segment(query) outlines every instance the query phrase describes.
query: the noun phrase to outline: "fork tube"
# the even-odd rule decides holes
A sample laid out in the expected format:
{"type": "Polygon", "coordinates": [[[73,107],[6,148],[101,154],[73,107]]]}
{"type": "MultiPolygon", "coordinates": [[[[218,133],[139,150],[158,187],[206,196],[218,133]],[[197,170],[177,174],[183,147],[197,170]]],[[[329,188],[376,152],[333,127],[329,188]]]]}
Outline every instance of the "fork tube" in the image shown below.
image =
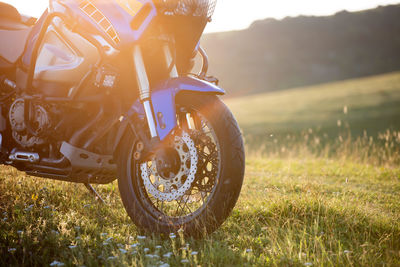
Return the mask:
{"type": "Polygon", "coordinates": [[[163,49],[165,57],[167,67],[170,71],[170,78],[177,78],[178,76],[178,74],[176,66],[176,61],[175,63],[171,53],[170,47],[168,43],[165,43],[163,47],[163,49]]]}
{"type": "Polygon", "coordinates": [[[150,95],[150,87],[148,78],[144,63],[142,54],[141,49],[139,45],[135,45],[133,49],[133,59],[136,71],[137,80],[140,94],[139,96],[144,108],[150,132],[152,138],[158,137],[156,126],[156,122],[153,114],[150,95]]]}

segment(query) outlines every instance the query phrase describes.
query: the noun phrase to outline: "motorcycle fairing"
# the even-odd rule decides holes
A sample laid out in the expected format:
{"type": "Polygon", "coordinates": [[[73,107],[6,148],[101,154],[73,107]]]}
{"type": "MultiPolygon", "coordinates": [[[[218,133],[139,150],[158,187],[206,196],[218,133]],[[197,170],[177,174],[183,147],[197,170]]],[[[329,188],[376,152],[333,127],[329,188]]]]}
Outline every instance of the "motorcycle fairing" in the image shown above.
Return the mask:
{"type": "Polygon", "coordinates": [[[97,35],[100,31],[104,37],[114,42],[116,48],[121,49],[132,46],[133,43],[139,40],[157,14],[156,8],[152,0],[84,0],[80,1],[72,0],[50,0],[50,12],[58,12],[63,13],[68,12],[79,21],[81,21],[86,30],[97,35]]]}
{"type": "MultiPolygon", "coordinates": [[[[177,125],[175,98],[178,93],[183,92],[190,92],[209,93],[217,95],[224,95],[225,91],[217,86],[208,82],[198,79],[190,77],[180,77],[178,78],[174,78],[167,80],[152,90],[151,98],[154,114],[157,124],[157,133],[160,140],[164,140],[177,125]]],[[[143,107],[141,103],[138,101],[132,106],[131,110],[144,114],[143,107]]]]}

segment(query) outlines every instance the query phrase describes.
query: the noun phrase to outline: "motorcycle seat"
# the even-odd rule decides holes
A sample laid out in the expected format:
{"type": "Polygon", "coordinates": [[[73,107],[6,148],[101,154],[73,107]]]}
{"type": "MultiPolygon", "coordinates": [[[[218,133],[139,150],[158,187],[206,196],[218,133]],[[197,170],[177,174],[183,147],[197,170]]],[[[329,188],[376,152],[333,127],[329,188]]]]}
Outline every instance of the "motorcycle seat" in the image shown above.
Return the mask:
{"type": "Polygon", "coordinates": [[[24,23],[20,14],[14,7],[6,3],[0,2],[0,39],[2,40],[0,43],[0,57],[9,63],[14,64],[22,54],[24,50],[26,42],[28,38],[31,28],[24,23]]]}

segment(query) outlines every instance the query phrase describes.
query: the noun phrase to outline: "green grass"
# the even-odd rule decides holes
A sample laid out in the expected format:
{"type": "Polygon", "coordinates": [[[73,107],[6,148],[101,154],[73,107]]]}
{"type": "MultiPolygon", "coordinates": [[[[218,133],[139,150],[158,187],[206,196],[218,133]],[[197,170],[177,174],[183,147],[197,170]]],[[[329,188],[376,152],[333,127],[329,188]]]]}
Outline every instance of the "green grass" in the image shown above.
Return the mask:
{"type": "MultiPolygon", "coordinates": [[[[345,139],[351,136],[353,140],[364,136],[371,137],[376,139],[387,130],[394,132],[400,131],[400,72],[388,74],[366,78],[338,82],[259,95],[227,100],[227,104],[231,108],[243,130],[247,144],[251,150],[259,150],[268,154],[292,143],[303,145],[305,136],[310,141],[314,141],[316,137],[321,151],[325,144],[333,145],[340,136],[345,139]]],[[[332,150],[332,145],[328,150],[332,150]]]]}
{"type": "Polygon", "coordinates": [[[59,262],[69,266],[159,266],[166,264],[173,266],[346,266],[400,266],[400,126],[398,116],[400,112],[400,72],[375,77],[293,90],[227,101],[237,116],[246,138],[248,153],[244,186],[237,205],[228,220],[213,234],[202,240],[185,239],[180,232],[175,236],[143,236],[132,223],[123,208],[116,183],[96,187],[105,200],[107,205],[99,205],[82,185],[29,177],[9,167],[0,167],[0,266],[16,265],[45,266],[59,262]]]}
{"type": "Polygon", "coordinates": [[[106,266],[137,265],[142,266],[167,264],[180,266],[186,258],[192,266],[241,265],[284,265],[301,266],[305,264],[332,266],[354,265],[385,266],[399,266],[400,259],[400,168],[385,168],[345,161],[317,159],[254,159],[248,159],[246,179],[240,199],[231,216],[218,231],[204,240],[185,239],[178,233],[175,239],[154,236],[141,240],[137,229],[130,222],[121,204],[116,185],[97,186],[108,205],[97,204],[82,185],[71,184],[27,177],[10,168],[3,168],[0,177],[1,212],[0,227],[0,265],[48,265],[56,260],[67,265],[106,266]],[[162,256],[171,252],[171,258],[162,256]],[[190,255],[195,250],[198,255],[190,255]]]}

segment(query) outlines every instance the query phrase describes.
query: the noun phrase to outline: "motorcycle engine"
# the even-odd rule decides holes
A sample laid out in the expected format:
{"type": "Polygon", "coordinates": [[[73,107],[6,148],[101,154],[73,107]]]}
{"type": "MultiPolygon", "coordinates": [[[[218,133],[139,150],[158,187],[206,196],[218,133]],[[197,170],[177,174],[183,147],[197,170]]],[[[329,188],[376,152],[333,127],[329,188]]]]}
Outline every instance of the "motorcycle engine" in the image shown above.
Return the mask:
{"type": "Polygon", "coordinates": [[[31,147],[35,145],[41,145],[46,141],[39,136],[43,131],[49,127],[50,122],[48,114],[45,108],[40,105],[35,104],[33,108],[33,119],[32,124],[34,128],[33,133],[27,129],[24,118],[24,106],[25,104],[23,99],[19,98],[13,102],[10,108],[9,113],[9,119],[12,130],[12,136],[17,143],[24,147],[31,147]]]}

